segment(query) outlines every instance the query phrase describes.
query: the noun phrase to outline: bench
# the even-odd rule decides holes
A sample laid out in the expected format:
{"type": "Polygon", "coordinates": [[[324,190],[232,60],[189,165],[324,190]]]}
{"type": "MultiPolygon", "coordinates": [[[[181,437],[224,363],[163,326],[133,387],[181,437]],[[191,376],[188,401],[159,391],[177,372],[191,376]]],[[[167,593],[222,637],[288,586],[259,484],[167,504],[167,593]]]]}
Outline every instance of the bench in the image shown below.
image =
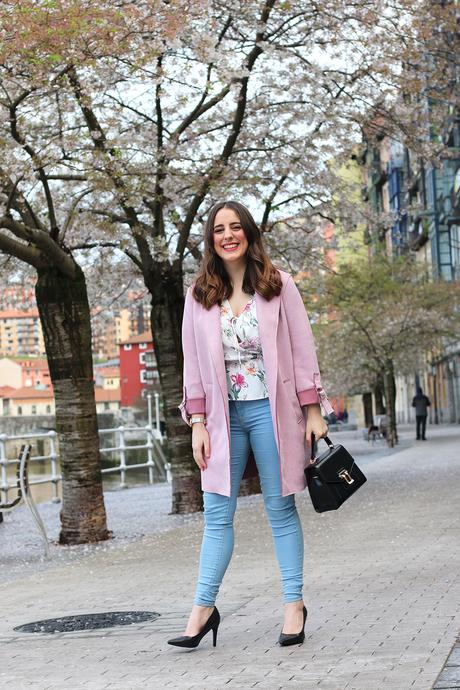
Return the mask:
{"type": "Polygon", "coordinates": [[[374,419],[374,423],[367,429],[363,429],[363,438],[369,442],[370,441],[372,442],[372,446],[377,440],[385,440],[387,433],[387,415],[377,415],[374,419]]]}

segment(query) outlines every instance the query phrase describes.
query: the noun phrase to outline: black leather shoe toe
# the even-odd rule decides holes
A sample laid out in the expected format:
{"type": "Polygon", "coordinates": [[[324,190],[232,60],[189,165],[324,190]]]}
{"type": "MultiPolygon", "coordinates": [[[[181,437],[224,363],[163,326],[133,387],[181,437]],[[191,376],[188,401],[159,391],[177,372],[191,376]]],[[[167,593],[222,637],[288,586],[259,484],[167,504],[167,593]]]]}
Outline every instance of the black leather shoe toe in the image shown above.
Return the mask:
{"type": "Polygon", "coordinates": [[[211,629],[213,633],[213,646],[216,647],[217,633],[220,622],[220,615],[216,607],[215,607],[202,629],[199,633],[193,636],[181,636],[167,640],[168,644],[180,647],[193,648],[197,647],[201,640],[211,629]]]}

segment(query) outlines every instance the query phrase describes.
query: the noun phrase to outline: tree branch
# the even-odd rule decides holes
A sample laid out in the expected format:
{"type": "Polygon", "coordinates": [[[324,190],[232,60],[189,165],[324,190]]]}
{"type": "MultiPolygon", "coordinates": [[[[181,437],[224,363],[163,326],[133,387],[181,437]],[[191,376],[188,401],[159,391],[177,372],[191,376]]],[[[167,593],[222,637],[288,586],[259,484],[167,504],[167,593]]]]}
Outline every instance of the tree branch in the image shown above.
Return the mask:
{"type": "Polygon", "coordinates": [[[268,221],[269,216],[271,212],[274,199],[284,183],[288,176],[286,175],[282,175],[274,187],[272,191],[265,204],[264,212],[261,224],[261,231],[263,232],[266,228],[268,221]]]}
{"type": "Polygon", "coordinates": [[[140,270],[142,273],[143,267],[142,263],[133,253],[119,245],[121,243],[113,242],[107,242],[103,241],[101,242],[87,242],[81,243],[74,245],[69,249],[73,250],[82,250],[98,248],[110,247],[118,249],[131,259],[131,260],[140,270]]]}
{"type": "Polygon", "coordinates": [[[35,247],[43,252],[48,262],[55,266],[64,274],[73,279],[75,276],[75,264],[69,255],[52,239],[48,233],[38,229],[32,228],[7,216],[4,216],[0,218],[0,226],[5,228],[20,238],[33,244],[35,247]]]}
{"type": "Polygon", "coordinates": [[[264,38],[264,31],[276,0],[266,0],[258,25],[254,46],[246,59],[245,66],[246,75],[238,79],[241,84],[232,124],[232,129],[225,142],[220,156],[212,163],[199,189],[192,200],[180,231],[177,249],[178,256],[182,257],[186,246],[191,228],[199,208],[212,183],[220,177],[227,164],[241,130],[247,104],[247,93],[249,78],[257,59],[263,52],[261,45],[264,38]]]}
{"type": "MultiPolygon", "coordinates": [[[[143,271],[149,272],[153,265],[153,261],[147,241],[137,229],[144,225],[139,221],[136,211],[133,207],[126,203],[126,191],[124,183],[117,171],[108,163],[104,169],[109,178],[112,182],[116,192],[118,192],[118,200],[125,214],[130,227],[140,255],[143,267],[143,271]]],[[[75,97],[83,115],[88,130],[94,146],[97,150],[113,158],[113,151],[107,148],[107,141],[105,133],[93,109],[88,105],[89,100],[84,94],[75,68],[72,68],[68,74],[69,81],[72,87],[75,97]]]]}
{"type": "Polygon", "coordinates": [[[9,256],[13,256],[18,259],[38,269],[46,263],[43,259],[43,257],[40,251],[34,247],[22,243],[12,238],[0,233],[0,252],[1,252],[9,256]]]}
{"type": "Polygon", "coordinates": [[[53,202],[48,182],[46,178],[45,169],[36,151],[28,144],[23,136],[19,133],[17,118],[17,109],[20,104],[33,90],[22,92],[22,94],[10,104],[9,113],[10,130],[13,138],[26,152],[30,157],[35,166],[44,191],[47,204],[49,219],[50,223],[51,237],[55,240],[57,240],[59,233],[53,202]]]}
{"type": "MultiPolygon", "coordinates": [[[[184,119],[178,126],[172,135],[172,139],[178,139],[183,132],[187,129],[189,125],[222,100],[229,93],[230,85],[225,86],[218,94],[208,101],[205,102],[209,92],[212,71],[214,67],[214,62],[208,64],[205,87],[202,95],[199,101],[195,107],[184,119]]],[[[216,50],[222,42],[234,18],[230,15],[225,22],[221,32],[218,37],[215,47],[216,50]]]]}
{"type": "Polygon", "coordinates": [[[164,236],[163,207],[163,183],[166,172],[165,168],[167,164],[163,147],[163,119],[161,99],[161,78],[163,55],[159,55],[157,59],[157,69],[158,75],[155,92],[155,104],[157,124],[156,132],[157,134],[157,165],[155,177],[155,183],[153,209],[153,218],[154,236],[164,236]]]}
{"type": "Polygon", "coordinates": [[[8,197],[8,203],[6,209],[8,213],[9,207],[13,209],[18,213],[25,224],[46,230],[35,214],[31,206],[18,189],[19,179],[15,182],[7,175],[2,167],[0,167],[0,179],[3,179],[2,187],[4,192],[8,197]]]}
{"type": "Polygon", "coordinates": [[[47,180],[73,181],[87,181],[87,176],[82,174],[47,174],[46,177],[47,180]]]}

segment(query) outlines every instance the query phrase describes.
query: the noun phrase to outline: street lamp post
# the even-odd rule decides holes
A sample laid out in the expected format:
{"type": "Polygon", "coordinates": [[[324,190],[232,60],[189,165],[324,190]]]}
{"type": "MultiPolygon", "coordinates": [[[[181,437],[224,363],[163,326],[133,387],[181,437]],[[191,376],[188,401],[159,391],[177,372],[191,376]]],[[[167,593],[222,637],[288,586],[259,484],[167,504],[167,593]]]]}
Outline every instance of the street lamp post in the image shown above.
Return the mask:
{"type": "Polygon", "coordinates": [[[148,425],[151,430],[152,427],[152,397],[151,393],[147,393],[147,397],[148,415],[148,425]]]}
{"type": "Polygon", "coordinates": [[[433,381],[433,391],[434,413],[434,423],[439,424],[438,412],[437,397],[437,372],[436,365],[432,362],[431,370],[433,381]]]}

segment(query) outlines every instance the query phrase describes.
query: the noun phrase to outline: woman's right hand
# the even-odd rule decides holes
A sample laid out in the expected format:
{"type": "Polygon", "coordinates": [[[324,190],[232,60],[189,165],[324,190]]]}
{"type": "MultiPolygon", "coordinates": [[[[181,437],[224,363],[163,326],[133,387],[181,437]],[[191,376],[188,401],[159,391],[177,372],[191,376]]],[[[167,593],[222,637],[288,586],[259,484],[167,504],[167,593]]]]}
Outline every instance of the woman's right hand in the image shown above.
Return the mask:
{"type": "Polygon", "coordinates": [[[192,425],[192,442],[193,456],[195,461],[201,470],[207,469],[207,460],[210,456],[210,441],[209,434],[204,424],[200,422],[197,422],[192,425]]]}

